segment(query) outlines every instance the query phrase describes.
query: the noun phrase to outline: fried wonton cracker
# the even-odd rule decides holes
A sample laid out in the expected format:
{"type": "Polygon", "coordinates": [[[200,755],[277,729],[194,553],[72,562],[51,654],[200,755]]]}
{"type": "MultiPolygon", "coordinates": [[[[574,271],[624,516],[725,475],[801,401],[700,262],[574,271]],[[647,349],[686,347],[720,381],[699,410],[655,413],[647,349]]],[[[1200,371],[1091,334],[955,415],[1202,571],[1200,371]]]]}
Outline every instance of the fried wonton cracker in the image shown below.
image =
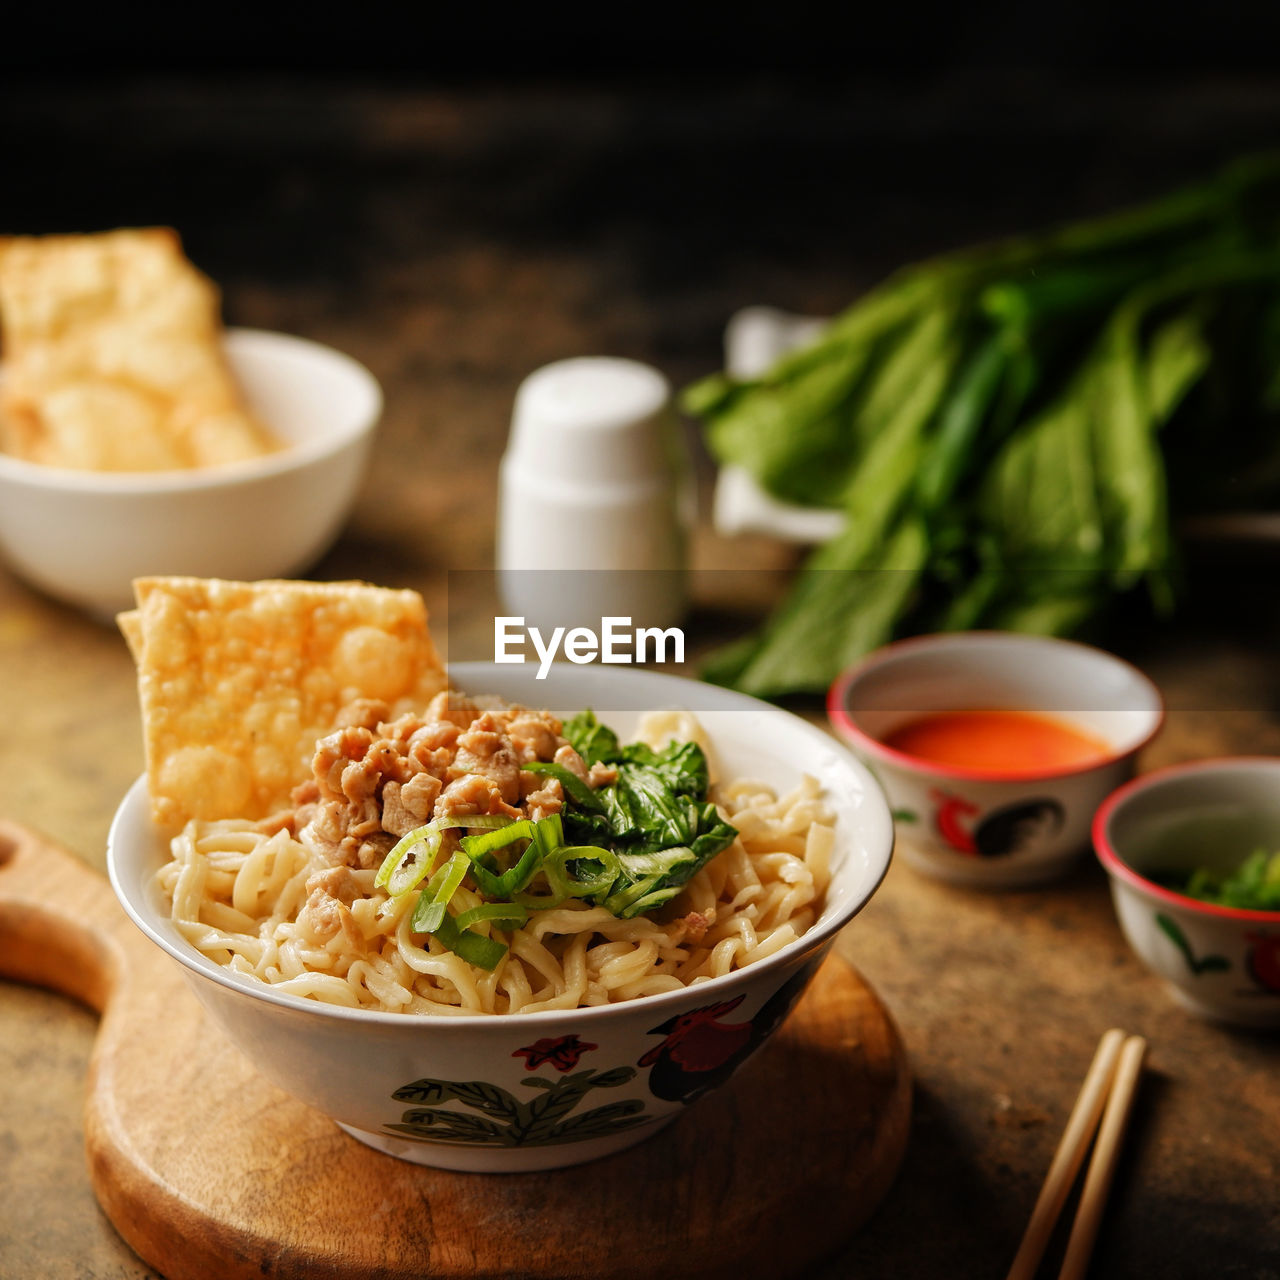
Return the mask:
{"type": "Polygon", "coordinates": [[[446,687],[446,675],[428,629],[425,605],[418,593],[361,584],[270,581],[251,583],[177,577],[135,580],[136,609],[118,618],[137,665],[152,813],[162,827],[177,828],[192,818],[263,817],[289,804],[291,790],[306,778],[317,739],[332,730],[340,708],[357,697],[419,706],[446,687]]]}
{"type": "Polygon", "coordinates": [[[0,331],[3,335],[5,376],[0,398],[0,449],[32,462],[77,469],[142,471],[206,466],[261,455],[276,447],[264,429],[249,415],[222,353],[219,292],[185,257],[177,233],[165,228],[119,230],[94,235],[0,238],[0,331]]]}

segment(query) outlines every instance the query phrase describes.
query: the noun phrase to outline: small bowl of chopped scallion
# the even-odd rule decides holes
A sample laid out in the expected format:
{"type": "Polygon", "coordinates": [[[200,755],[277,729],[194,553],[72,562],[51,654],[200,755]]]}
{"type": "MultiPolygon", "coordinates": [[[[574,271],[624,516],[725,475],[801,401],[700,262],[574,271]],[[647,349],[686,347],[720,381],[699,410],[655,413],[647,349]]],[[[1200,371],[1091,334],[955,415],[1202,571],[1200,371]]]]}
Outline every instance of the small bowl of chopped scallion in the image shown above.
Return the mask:
{"type": "Polygon", "coordinates": [[[1280,758],[1258,757],[1210,760],[1156,771],[1120,788],[1098,809],[1093,830],[1096,853],[1110,877],[1113,899],[1122,930],[1136,953],[1191,1011],[1245,1027],[1280,1028],[1280,758]]]}

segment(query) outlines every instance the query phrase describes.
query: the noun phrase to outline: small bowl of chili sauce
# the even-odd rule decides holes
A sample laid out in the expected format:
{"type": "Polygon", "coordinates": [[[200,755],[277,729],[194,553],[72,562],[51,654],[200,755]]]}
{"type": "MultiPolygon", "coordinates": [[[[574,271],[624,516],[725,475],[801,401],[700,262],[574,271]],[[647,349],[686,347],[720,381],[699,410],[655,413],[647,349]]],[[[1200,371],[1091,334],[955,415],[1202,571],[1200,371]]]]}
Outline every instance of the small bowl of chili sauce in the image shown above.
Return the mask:
{"type": "Polygon", "coordinates": [[[1164,707],[1157,687],[1132,665],[1098,648],[1060,639],[1001,632],[963,632],[927,636],[887,645],[841,675],[828,692],[828,713],[834,730],[874,772],[891,802],[903,857],[918,869],[952,883],[987,888],[1025,887],[1058,878],[1089,848],[1092,817],[1105,797],[1134,773],[1137,754],[1160,731],[1164,707]]]}

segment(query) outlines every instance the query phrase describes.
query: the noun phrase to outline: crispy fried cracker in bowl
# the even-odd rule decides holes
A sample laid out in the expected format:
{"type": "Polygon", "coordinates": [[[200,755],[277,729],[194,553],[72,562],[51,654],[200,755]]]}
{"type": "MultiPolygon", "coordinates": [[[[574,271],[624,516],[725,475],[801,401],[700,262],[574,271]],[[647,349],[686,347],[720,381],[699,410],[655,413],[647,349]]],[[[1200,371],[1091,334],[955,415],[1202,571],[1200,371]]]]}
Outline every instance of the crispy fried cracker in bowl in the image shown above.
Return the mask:
{"type": "Polygon", "coordinates": [[[273,332],[221,328],[217,290],[185,260],[173,232],[155,229],[86,236],[0,239],[0,553],[17,575],[51,596],[106,618],[130,605],[133,578],[158,573],[250,579],[297,575],[316,561],[336,538],[355,501],[381,410],[381,390],[372,375],[353,359],[318,343],[273,332]]]}
{"type": "Polygon", "coordinates": [[[447,687],[417,595],[359,584],[235,583],[161,579],[138,583],[138,607],[120,620],[138,665],[148,770],[122,801],[109,836],[108,867],[115,892],[138,928],[174,960],[213,1019],[262,1074],[376,1150],[421,1164],[486,1173],[553,1168],[617,1152],[649,1136],[731,1075],[783,1022],[841,931],[871,898],[888,868],[894,835],[887,805],[869,772],[828,735],[796,717],[741,694],[643,670],[556,665],[543,681],[512,665],[453,664],[447,687]]]}

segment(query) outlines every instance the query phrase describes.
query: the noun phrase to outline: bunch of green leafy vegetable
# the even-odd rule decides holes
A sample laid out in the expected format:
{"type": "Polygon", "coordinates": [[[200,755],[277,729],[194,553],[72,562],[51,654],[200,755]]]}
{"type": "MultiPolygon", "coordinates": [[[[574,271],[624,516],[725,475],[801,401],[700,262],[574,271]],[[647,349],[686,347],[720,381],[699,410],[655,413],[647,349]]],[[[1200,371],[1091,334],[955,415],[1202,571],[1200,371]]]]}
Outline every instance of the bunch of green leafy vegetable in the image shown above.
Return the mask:
{"type": "Polygon", "coordinates": [[[1172,605],[1176,582],[1171,512],[1274,501],[1280,484],[1280,156],[1237,162],[1211,180],[1138,209],[931,260],[893,275],[760,378],[714,375],[684,392],[685,410],[701,419],[714,457],[746,469],[770,493],[788,502],[843,510],[844,530],[808,558],[790,593],[759,632],[714,655],[707,677],[761,696],[823,691],[843,666],[900,633],[979,627],[1067,635],[1097,616],[1110,600],[1144,582],[1160,609],[1172,605]]]}
{"type": "Polygon", "coordinates": [[[513,819],[499,815],[457,815],[436,819],[408,833],[389,851],[374,880],[394,898],[423,886],[409,922],[413,931],[430,935],[470,963],[492,971],[508,950],[489,930],[522,927],[531,912],[558,907],[572,899],[602,907],[621,919],[647,913],[673,898],[701,867],[731,844],[737,833],[707,798],[709,778],[705,756],[698,744],[671,742],[660,751],[638,742],[621,747],[615,734],[588,709],[564,725],[565,736],[587,764],[605,763],[617,773],[614,781],[595,789],[559,762],[529,762],[522,769],[559,780],[565,797],[561,813],[539,819],[513,819]],[[468,878],[483,902],[463,912],[450,912],[450,903],[468,878]],[[456,851],[433,871],[446,829],[467,828],[456,851]]]}
{"type": "Polygon", "coordinates": [[[1207,902],[1228,907],[1266,911],[1280,911],[1280,853],[1258,849],[1233,871],[1221,872],[1206,868],[1196,869],[1189,878],[1167,881],[1170,887],[1188,896],[1207,902]]]}
{"type": "Polygon", "coordinates": [[[591,804],[572,791],[562,815],[567,833],[578,843],[611,849],[618,859],[619,876],[602,902],[617,914],[627,916],[650,910],[673,897],[702,866],[731,844],[737,833],[708,798],[709,776],[705,755],[697,743],[672,741],[660,752],[641,742],[620,746],[616,736],[587,709],[565,723],[563,733],[588,765],[600,763],[616,768],[616,781],[593,792],[591,804]]]}

